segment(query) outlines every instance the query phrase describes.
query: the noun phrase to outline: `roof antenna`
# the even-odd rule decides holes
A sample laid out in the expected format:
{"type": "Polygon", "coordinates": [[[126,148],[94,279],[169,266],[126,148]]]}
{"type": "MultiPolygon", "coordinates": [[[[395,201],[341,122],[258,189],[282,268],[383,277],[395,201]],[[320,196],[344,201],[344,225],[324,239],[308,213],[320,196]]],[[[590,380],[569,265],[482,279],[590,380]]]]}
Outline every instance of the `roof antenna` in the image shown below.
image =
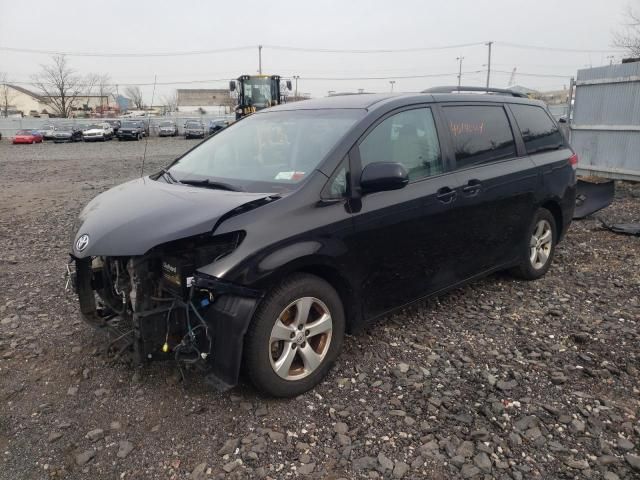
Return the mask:
{"type": "MultiPolygon", "coordinates": [[[[147,116],[146,121],[149,131],[145,137],[145,143],[143,156],[141,168],[141,177],[143,177],[144,167],[146,156],[148,141],[151,132],[150,125],[150,119],[148,115],[147,116]]],[[[154,81],[152,94],[151,101],[151,109],[153,106],[157,79],[157,75],[154,75],[154,81]]]]}

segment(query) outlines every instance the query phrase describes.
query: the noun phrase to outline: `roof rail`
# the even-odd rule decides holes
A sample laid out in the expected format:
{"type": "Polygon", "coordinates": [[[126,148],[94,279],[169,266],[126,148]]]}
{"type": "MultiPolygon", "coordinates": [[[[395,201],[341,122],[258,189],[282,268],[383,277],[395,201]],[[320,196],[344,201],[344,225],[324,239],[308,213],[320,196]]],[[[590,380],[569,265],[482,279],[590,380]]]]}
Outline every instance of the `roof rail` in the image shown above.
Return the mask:
{"type": "Polygon", "coordinates": [[[421,93],[453,93],[476,92],[491,94],[500,94],[514,96],[512,97],[528,98],[527,95],[509,89],[489,88],[474,86],[440,86],[423,90],[421,93]]]}

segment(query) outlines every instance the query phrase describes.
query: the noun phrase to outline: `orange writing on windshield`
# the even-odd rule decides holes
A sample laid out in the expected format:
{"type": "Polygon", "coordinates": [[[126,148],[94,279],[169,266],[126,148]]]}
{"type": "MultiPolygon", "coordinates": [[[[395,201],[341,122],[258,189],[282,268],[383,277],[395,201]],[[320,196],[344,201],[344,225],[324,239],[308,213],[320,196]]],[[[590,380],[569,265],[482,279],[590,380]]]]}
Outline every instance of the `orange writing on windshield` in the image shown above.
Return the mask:
{"type": "Polygon", "coordinates": [[[462,134],[482,134],[484,130],[484,122],[475,123],[461,122],[456,123],[449,121],[450,130],[455,137],[462,134]]]}

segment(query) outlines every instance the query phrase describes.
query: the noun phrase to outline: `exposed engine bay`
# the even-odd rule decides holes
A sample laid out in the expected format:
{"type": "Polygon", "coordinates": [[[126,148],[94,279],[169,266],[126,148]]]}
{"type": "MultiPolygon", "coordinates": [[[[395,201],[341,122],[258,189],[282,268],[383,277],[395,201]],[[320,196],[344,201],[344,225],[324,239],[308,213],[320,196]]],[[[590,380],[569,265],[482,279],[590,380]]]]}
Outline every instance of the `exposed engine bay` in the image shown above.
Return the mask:
{"type": "Polygon", "coordinates": [[[137,363],[152,360],[174,359],[181,366],[188,364],[210,372],[208,380],[221,390],[235,385],[240,359],[230,348],[235,343],[241,353],[241,341],[260,293],[242,287],[231,285],[197,272],[198,268],[209,264],[233,251],[243,239],[243,232],[233,232],[215,237],[206,235],[175,241],[153,249],[143,256],[114,257],[100,256],[75,259],[74,285],[80,301],[80,309],[86,321],[109,332],[110,346],[120,356],[129,356],[137,363]]]}

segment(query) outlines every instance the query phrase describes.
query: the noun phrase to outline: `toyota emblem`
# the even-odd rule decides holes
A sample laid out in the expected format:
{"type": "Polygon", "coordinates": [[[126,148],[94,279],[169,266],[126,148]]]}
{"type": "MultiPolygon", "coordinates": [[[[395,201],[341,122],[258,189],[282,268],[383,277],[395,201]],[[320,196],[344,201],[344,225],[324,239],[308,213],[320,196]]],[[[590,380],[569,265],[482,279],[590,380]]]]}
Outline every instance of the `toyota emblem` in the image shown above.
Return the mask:
{"type": "Polygon", "coordinates": [[[77,240],[75,246],[77,251],[81,252],[81,251],[85,250],[89,243],[89,236],[86,234],[82,234],[77,240]]]}

